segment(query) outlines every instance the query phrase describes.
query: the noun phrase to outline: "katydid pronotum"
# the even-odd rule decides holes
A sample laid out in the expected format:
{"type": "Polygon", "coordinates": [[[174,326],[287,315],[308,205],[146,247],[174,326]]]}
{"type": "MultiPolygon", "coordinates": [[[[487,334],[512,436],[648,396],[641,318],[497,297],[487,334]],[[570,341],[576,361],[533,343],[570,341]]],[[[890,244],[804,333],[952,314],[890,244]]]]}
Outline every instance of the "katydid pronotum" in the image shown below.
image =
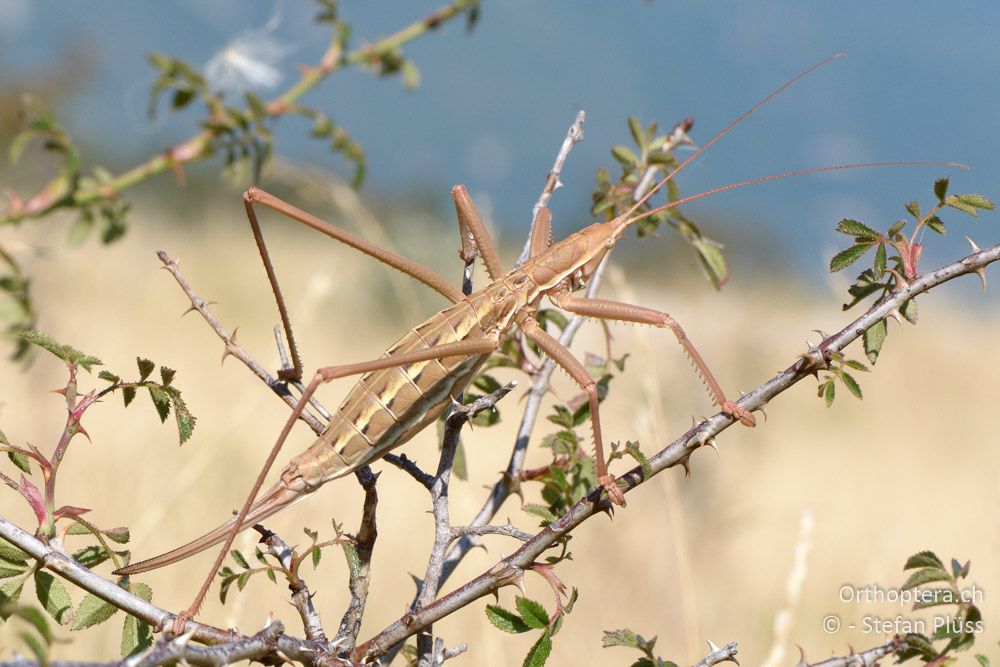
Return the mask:
{"type": "Polygon", "coordinates": [[[299,379],[302,371],[275,274],[262,238],[254,206],[260,204],[304,224],[411,276],[444,296],[452,304],[409,331],[381,357],[371,361],[321,368],[314,374],[285,423],[243,507],[233,518],[200,538],[164,554],[117,570],[118,576],[139,573],[171,564],[224,541],[224,545],[207,579],[190,608],[179,616],[175,629],[197,613],[210,584],[238,532],[311,493],[330,480],[347,475],[400,446],[438,418],[462,391],[514,326],[567,373],[588,396],[598,482],[612,503],[623,504],[625,495],[607,469],[595,381],[575,357],[539,325],[534,316],[543,297],[568,312],[599,319],[639,323],[670,329],[704,380],[713,401],[732,419],[753,427],[756,421],[748,409],[728,399],[707,365],[677,322],[665,313],[635,305],[574,295],[588,280],[624,232],[636,222],[679,205],[728,190],[787,177],[861,167],[929,163],[885,162],[822,167],[756,178],[691,195],[641,213],[636,212],[673,177],[738,124],[794,83],[842,54],[834,55],[811,67],[764,98],[695,151],[614,220],[593,224],[552,245],[550,213],[543,208],[532,225],[529,259],[509,272],[504,272],[497,251],[464,186],[452,188],[461,236],[461,257],[468,262],[481,256],[491,283],[468,296],[428,267],[371,244],[255,187],[244,193],[246,210],[286,331],[295,367],[278,374],[283,380],[299,379]],[[293,426],[319,386],[335,378],[362,375],[333,416],[324,432],[308,449],[293,458],[274,485],[257,500],[261,486],[293,426]]]}

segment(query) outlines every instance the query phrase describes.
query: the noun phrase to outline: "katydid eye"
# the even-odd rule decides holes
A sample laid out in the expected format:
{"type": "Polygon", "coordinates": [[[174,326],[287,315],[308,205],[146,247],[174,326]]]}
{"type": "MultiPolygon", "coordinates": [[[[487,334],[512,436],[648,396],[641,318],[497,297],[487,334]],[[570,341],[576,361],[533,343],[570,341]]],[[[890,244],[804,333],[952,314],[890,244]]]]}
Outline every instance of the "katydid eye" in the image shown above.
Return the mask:
{"type": "Polygon", "coordinates": [[[520,275],[514,279],[513,284],[516,287],[521,287],[527,282],[528,278],[524,275],[520,275]]]}

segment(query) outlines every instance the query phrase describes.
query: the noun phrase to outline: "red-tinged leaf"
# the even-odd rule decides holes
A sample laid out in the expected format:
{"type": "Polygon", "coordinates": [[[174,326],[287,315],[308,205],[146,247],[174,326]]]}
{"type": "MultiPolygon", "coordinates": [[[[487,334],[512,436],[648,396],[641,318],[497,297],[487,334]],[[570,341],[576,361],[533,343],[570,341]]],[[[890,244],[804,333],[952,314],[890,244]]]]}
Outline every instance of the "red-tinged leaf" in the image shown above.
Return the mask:
{"type": "Polygon", "coordinates": [[[28,502],[35,514],[40,526],[46,521],[47,515],[44,499],[38,488],[33,484],[22,474],[19,485],[19,491],[28,502]]]}
{"type": "Polygon", "coordinates": [[[56,518],[63,517],[67,517],[72,518],[80,516],[91,511],[91,509],[71,506],[63,506],[56,510],[54,514],[56,518]]]}

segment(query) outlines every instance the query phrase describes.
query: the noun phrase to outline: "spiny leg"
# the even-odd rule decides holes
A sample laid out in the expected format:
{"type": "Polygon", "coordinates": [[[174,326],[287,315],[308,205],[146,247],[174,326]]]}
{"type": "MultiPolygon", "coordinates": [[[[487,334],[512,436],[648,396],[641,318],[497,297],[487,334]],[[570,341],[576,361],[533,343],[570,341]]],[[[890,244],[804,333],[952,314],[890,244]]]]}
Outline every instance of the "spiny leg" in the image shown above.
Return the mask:
{"type": "Polygon", "coordinates": [[[671,329],[705,383],[712,398],[722,410],[747,426],[754,426],[756,422],[750,411],[727,398],[723,390],[703,359],[678,323],[666,313],[645,307],[608,300],[577,297],[565,292],[550,294],[550,299],[557,305],[567,311],[587,317],[632,322],[671,329]]]}
{"type": "Polygon", "coordinates": [[[471,199],[464,185],[458,185],[452,188],[452,196],[455,204],[461,239],[460,257],[468,263],[474,260],[476,256],[481,256],[489,276],[491,280],[497,280],[505,274],[494,244],[479,213],[471,199]]]}
{"type": "Polygon", "coordinates": [[[464,340],[430,347],[422,350],[415,350],[369,361],[321,368],[316,372],[283,426],[248,496],[235,520],[232,531],[228,536],[197,596],[188,609],[180,614],[174,622],[174,634],[182,634],[186,621],[197,614],[214,579],[233,543],[237,534],[242,530],[245,519],[259,492],[268,473],[295,423],[319,386],[334,379],[431,360],[457,356],[470,356],[492,354],[498,345],[498,338],[482,338],[464,340]]]}
{"type": "Polygon", "coordinates": [[[529,258],[536,257],[550,247],[552,239],[552,234],[551,221],[552,217],[551,212],[546,206],[539,209],[532,226],[529,244],[529,258]]]}
{"type": "Polygon", "coordinates": [[[541,350],[567,372],[576,383],[587,393],[589,404],[595,447],[595,457],[598,481],[614,504],[624,505],[624,495],[615,482],[615,478],[608,473],[603,444],[599,413],[599,406],[597,384],[580,361],[575,358],[569,350],[541,328],[533,318],[525,316],[518,318],[517,324],[528,338],[537,344],[541,350]]]}

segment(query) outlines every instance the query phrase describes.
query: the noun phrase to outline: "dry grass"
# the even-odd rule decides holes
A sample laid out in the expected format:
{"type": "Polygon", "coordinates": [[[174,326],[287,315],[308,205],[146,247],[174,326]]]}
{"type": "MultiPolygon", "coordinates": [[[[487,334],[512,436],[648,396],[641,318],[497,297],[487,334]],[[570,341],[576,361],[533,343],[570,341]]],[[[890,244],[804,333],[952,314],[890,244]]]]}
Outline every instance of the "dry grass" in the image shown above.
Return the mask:
{"type": "MultiPolygon", "coordinates": [[[[739,640],[742,664],[759,664],[772,648],[774,614],[784,606],[802,513],[811,511],[815,525],[799,603],[790,621],[790,643],[806,647],[811,660],[882,642],[886,636],[846,630],[824,634],[820,619],[831,613],[858,625],[866,614],[891,618],[908,610],[839,601],[841,584],[899,586],[905,556],[924,548],[973,560],[972,580],[984,591],[985,651],[996,641],[1000,616],[992,592],[1000,591],[997,440],[988,417],[996,407],[992,381],[1000,371],[995,335],[1000,318],[948,300],[947,287],[922,301],[921,326],[902,330],[894,325],[877,373],[864,378],[865,402],[845,397],[828,411],[807,383],[777,400],[759,429],[730,430],[720,441],[721,459],[709,450],[694,456],[692,479],[670,471],[630,495],[628,509],[587,523],[572,539],[574,559],[558,568],[564,581],[581,589],[581,599],[556,642],[551,664],[630,664],[636,656],[621,649],[600,650],[601,630],[628,626],[648,636],[659,635],[659,653],[684,664],[703,655],[706,641],[739,640]]],[[[240,503],[287,410],[232,359],[219,368],[220,344],[196,316],[179,319],[186,302],[168,275],[157,270],[156,248],[172,253],[202,295],[219,301],[214,311],[268,367],[275,363],[270,327],[276,317],[235,196],[229,196],[223,209],[205,213],[212,225],[182,230],[137,213],[131,236],[113,248],[69,252],[55,243],[32,268],[45,332],[103,358],[109,368],[127,375],[137,353],[172,367],[199,421],[194,441],[180,449],[170,428],[159,426],[146,403],[124,411],[116,400],[93,410],[86,424],[94,443],[75,442],[64,465],[57,502],[94,508],[91,519],[102,526],[130,525],[137,557],[153,556],[214,526],[240,503]]],[[[437,307],[432,295],[406,308],[393,301],[384,273],[365,259],[294,229],[274,237],[280,270],[309,366],[375,357],[401,332],[399,324],[437,307]]],[[[719,295],[705,289],[669,290],[669,277],[659,284],[632,286],[643,304],[667,309],[684,324],[729,388],[754,386],[794,359],[811,329],[833,330],[848,320],[831,290],[810,296],[780,290],[780,300],[768,302],[737,283],[719,295]]],[[[708,411],[709,402],[668,333],[616,326],[616,349],[633,353],[603,412],[608,439],[640,438],[646,452],[687,428],[692,415],[708,411]]],[[[431,535],[426,494],[398,470],[380,464],[379,538],[366,635],[402,614],[425,561],[431,535]]],[[[63,369],[51,358],[39,357],[28,372],[5,363],[0,423],[11,440],[51,450],[63,417],[59,398],[45,392],[64,383],[63,369]]],[[[506,400],[504,424],[466,436],[472,479],[453,491],[455,520],[470,516],[506,459],[520,391],[506,400]]],[[[465,664],[519,664],[533,637],[509,637],[487,625],[480,602],[436,626],[449,643],[469,642],[465,664]]],[[[292,542],[304,523],[329,535],[330,516],[354,528],[359,512],[360,489],[351,479],[338,481],[269,524],[292,542]]],[[[297,628],[282,588],[260,579],[224,608],[213,598],[202,612],[206,621],[254,630],[272,613],[297,628]]],[[[206,555],[142,578],[156,590],[154,602],[171,610],[186,607],[211,558],[206,555]]],[[[334,629],[346,597],[344,562],[332,551],[309,579],[328,627],[334,629]]],[[[58,657],[112,658],[116,654],[121,620],[111,620],[103,631],[61,635],[73,641],[56,648],[58,657]]],[[[452,580],[452,586],[486,568],[515,545],[490,537],[488,551],[476,550],[452,580]]],[[[459,270],[451,236],[442,250],[404,247],[405,254],[459,270]]],[[[428,432],[407,446],[407,453],[429,468],[436,457],[434,437],[428,432]]],[[[23,504],[7,491],[2,511],[24,525],[32,525],[23,504]]],[[[535,524],[511,502],[501,514],[529,530],[535,524]]],[[[542,579],[528,576],[527,593],[548,603],[542,579]]],[[[595,326],[575,348],[600,350],[595,326]]],[[[39,241],[64,232],[50,223],[36,232],[39,241]]],[[[326,389],[326,403],[336,404],[346,384],[326,389]]],[[[289,447],[305,447],[311,435],[302,427],[289,447]]],[[[12,630],[2,627],[0,646],[11,646],[12,630]]],[[[573,389],[561,377],[556,391],[567,397],[573,389]]]]}

